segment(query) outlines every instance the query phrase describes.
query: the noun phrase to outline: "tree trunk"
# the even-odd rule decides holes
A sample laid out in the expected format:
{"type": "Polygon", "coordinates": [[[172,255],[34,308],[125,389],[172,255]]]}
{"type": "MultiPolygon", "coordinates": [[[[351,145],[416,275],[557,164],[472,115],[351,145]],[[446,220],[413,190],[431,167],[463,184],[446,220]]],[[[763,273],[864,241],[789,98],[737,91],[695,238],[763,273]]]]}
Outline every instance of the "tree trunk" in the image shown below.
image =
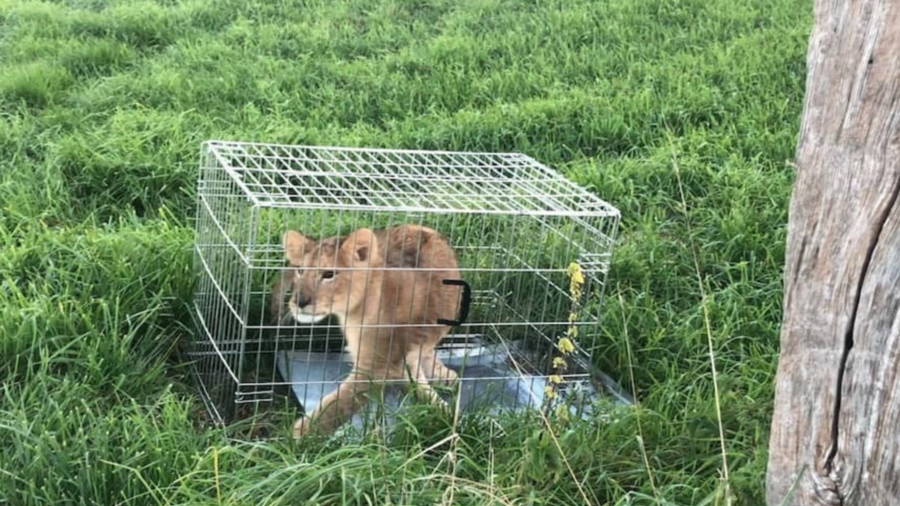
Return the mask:
{"type": "Polygon", "coordinates": [[[797,152],[797,177],[791,201],[785,272],[784,313],[767,479],[768,505],[900,506],[900,267],[900,0],[815,0],[815,24],[807,56],[808,66],[805,103],[797,152]],[[793,499],[783,502],[794,484],[793,499]]]}

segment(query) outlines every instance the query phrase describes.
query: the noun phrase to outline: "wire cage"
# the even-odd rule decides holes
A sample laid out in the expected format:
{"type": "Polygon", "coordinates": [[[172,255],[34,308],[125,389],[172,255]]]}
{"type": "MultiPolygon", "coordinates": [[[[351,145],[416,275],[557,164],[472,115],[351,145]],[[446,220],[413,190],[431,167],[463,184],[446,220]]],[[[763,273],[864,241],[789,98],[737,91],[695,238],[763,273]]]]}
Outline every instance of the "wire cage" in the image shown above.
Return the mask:
{"type": "MultiPolygon", "coordinates": [[[[194,300],[198,332],[188,349],[202,397],[214,422],[227,423],[284,400],[306,414],[325,408],[348,382],[361,381],[359,371],[380,371],[381,376],[367,380],[401,396],[412,383],[444,400],[457,395],[463,409],[520,410],[544,406],[564,393],[573,409],[581,410],[597,383],[590,362],[599,343],[599,315],[620,213],[609,204],[528,156],[517,154],[444,152],[318,147],[213,141],[202,144],[194,259],[199,280],[194,300]],[[373,366],[404,355],[403,373],[373,366]],[[455,377],[454,381],[435,373],[437,367],[455,377]],[[387,348],[412,346],[398,355],[387,348]],[[372,242],[364,247],[355,244],[361,236],[372,242]],[[315,307],[314,318],[304,313],[303,307],[315,307]],[[374,362],[370,366],[360,363],[364,354],[374,362]],[[421,367],[410,374],[410,360],[421,367]],[[348,349],[352,342],[368,351],[348,349]],[[327,301],[319,292],[331,291],[327,301]]],[[[363,415],[351,408],[342,421],[363,415]]]]}

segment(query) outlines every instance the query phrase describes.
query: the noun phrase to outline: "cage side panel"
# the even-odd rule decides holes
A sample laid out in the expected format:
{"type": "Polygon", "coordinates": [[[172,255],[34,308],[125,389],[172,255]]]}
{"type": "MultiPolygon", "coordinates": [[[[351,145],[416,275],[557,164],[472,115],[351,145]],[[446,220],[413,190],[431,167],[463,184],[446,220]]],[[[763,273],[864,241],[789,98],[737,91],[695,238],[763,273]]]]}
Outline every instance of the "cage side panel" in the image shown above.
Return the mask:
{"type": "Polygon", "coordinates": [[[208,151],[202,153],[198,189],[198,205],[195,242],[195,269],[200,280],[194,298],[195,312],[198,328],[198,339],[191,345],[190,357],[194,362],[194,369],[202,384],[201,393],[223,422],[236,417],[235,403],[240,400],[237,394],[245,377],[243,351],[247,317],[246,299],[249,268],[246,245],[252,240],[253,218],[252,205],[233,180],[208,151]]]}

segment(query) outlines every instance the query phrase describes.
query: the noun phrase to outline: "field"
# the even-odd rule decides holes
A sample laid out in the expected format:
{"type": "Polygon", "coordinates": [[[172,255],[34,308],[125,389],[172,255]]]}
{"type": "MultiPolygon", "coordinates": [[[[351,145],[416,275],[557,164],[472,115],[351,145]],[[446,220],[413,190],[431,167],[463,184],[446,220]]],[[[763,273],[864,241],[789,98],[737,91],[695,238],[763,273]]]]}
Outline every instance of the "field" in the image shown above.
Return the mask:
{"type": "Polygon", "coordinates": [[[781,311],[783,256],[793,157],[803,99],[806,45],[813,15],[809,0],[651,0],[555,1],[293,0],[0,1],[0,505],[91,504],[542,504],[677,505],[723,504],[723,445],[734,504],[762,505],[781,311]],[[617,411],[611,420],[558,428],[565,462],[534,419],[521,419],[501,431],[490,424],[464,423],[454,439],[448,420],[413,411],[391,439],[352,444],[236,440],[198,425],[201,408],[177,348],[193,331],[187,310],[193,288],[191,248],[199,145],[210,138],[304,144],[522,152],[548,163],[621,209],[623,220],[603,316],[606,340],[596,364],[636,393],[640,408],[617,411]],[[721,416],[717,414],[709,341],[715,355],[721,416]]]}

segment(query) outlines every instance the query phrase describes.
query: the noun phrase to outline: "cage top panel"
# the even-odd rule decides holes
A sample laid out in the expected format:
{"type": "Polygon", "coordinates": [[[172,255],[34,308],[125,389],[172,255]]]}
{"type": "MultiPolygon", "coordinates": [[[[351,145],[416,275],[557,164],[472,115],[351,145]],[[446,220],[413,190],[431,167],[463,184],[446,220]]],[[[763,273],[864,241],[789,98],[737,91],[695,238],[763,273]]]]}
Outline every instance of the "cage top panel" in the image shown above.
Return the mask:
{"type": "MultiPolygon", "coordinates": [[[[478,153],[296,146],[237,142],[211,141],[204,143],[203,168],[225,170],[245,195],[256,205],[262,207],[308,208],[351,210],[548,215],[594,217],[618,217],[617,209],[558,173],[521,153],[478,153]]],[[[205,184],[201,175],[200,191],[204,194],[221,194],[226,191],[218,184],[205,184]]]]}

